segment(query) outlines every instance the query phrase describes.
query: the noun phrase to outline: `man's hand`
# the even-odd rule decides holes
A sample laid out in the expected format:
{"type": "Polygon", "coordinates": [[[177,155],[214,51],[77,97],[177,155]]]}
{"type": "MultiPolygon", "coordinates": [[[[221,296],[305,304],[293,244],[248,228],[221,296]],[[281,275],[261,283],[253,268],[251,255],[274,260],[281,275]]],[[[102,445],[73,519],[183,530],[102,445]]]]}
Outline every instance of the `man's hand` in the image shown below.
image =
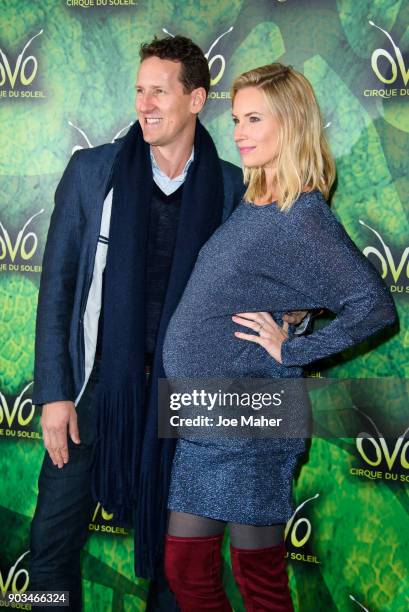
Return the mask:
{"type": "Polygon", "coordinates": [[[41,424],[43,432],[44,443],[47,450],[54,465],[58,465],[61,469],[64,464],[68,462],[69,458],[67,438],[67,427],[70,436],[74,443],[79,444],[80,442],[76,412],[74,402],[70,401],[58,401],[43,405],[41,424]]]}
{"type": "Polygon", "coordinates": [[[307,316],[308,312],[307,310],[302,310],[300,311],[291,311],[283,315],[283,321],[284,321],[292,325],[299,325],[303,319],[307,316]]]}

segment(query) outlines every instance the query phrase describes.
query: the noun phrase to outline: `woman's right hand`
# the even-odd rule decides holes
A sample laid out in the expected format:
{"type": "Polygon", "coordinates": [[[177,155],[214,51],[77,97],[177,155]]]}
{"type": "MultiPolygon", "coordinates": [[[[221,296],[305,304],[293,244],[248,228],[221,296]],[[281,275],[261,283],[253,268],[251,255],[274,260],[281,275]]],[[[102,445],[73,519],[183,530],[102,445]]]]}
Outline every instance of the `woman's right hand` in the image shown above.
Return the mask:
{"type": "Polygon", "coordinates": [[[234,335],[238,338],[260,344],[277,362],[282,363],[281,352],[281,346],[288,336],[289,323],[285,321],[282,328],[275,322],[270,313],[266,312],[251,312],[249,313],[240,313],[232,316],[232,320],[242,326],[247,327],[257,332],[258,335],[249,334],[241,332],[235,332],[234,335]]]}

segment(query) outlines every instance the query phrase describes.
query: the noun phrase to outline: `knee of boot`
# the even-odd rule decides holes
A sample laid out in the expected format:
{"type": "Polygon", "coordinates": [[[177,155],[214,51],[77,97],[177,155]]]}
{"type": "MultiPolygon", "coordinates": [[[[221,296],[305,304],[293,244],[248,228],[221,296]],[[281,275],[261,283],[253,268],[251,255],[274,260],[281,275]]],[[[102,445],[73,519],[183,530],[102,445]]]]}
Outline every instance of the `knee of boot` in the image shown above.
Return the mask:
{"type": "Polygon", "coordinates": [[[214,536],[207,538],[186,538],[167,535],[165,539],[164,562],[164,569],[165,575],[170,586],[185,588],[190,584],[197,582],[197,577],[211,575],[212,579],[218,581],[221,567],[220,547],[223,536],[214,536]]]}

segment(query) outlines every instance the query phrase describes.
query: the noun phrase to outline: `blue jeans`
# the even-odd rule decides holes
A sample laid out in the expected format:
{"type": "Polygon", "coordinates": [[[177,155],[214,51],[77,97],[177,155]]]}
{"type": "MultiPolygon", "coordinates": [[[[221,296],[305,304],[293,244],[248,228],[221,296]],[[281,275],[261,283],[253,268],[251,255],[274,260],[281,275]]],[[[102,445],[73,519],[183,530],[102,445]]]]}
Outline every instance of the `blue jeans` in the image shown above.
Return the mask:
{"type": "MultiPolygon", "coordinates": [[[[93,447],[95,440],[94,417],[92,413],[93,399],[99,377],[99,362],[96,362],[85,390],[77,407],[78,423],[81,442],[78,446],[68,436],[69,460],[61,469],[54,465],[46,451],[38,481],[39,491],[36,509],[31,526],[30,583],[30,590],[56,591],[61,590],[70,591],[70,606],[63,609],[78,612],[82,611],[80,555],[89,533],[88,528],[95,505],[91,493],[91,482],[93,447]]],[[[172,612],[179,610],[173,595],[169,590],[163,572],[159,570],[157,579],[151,582],[147,606],[147,610],[172,612]]],[[[48,612],[49,608],[35,607],[36,612],[43,610],[48,612]]]]}

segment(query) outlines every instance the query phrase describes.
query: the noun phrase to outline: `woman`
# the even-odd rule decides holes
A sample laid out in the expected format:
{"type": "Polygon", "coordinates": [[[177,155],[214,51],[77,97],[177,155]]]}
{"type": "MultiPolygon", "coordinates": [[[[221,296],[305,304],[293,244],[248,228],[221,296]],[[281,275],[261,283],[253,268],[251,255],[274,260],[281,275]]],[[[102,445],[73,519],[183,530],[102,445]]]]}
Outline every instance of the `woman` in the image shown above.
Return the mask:
{"type": "MultiPolygon", "coordinates": [[[[300,378],[303,366],[357,344],[395,320],[395,311],[392,299],[376,271],[356,247],[326,205],[336,170],[323,133],[321,116],[311,85],[301,73],[277,63],[244,73],[234,81],[232,93],[234,137],[242,158],[247,189],[242,203],[202,248],[180,303],[170,323],[164,345],[164,366],[168,378],[253,377],[300,378]],[[304,337],[292,337],[287,325],[279,326],[283,311],[312,309],[327,308],[337,316],[327,327],[304,337]]],[[[165,570],[182,611],[231,610],[222,587],[220,549],[226,522],[230,528],[232,569],[247,610],[292,610],[284,559],[283,527],[292,514],[291,483],[298,455],[306,448],[304,439],[216,440],[197,441],[181,438],[177,443],[168,505],[170,516],[165,545],[165,570]]]]}

